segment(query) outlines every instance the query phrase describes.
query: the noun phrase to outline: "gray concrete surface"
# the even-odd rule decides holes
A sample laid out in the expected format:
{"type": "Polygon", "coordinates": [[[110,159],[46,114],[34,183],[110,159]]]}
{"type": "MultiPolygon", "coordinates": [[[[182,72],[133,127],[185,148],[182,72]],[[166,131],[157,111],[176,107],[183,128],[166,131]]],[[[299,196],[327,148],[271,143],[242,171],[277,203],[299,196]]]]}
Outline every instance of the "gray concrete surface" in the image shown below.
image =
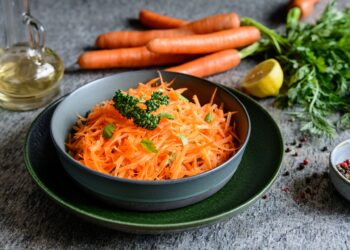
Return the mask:
{"type": "MultiPolygon", "coordinates": [[[[18,113],[0,110],[0,249],[7,249],[347,249],[350,245],[350,205],[336,192],[327,175],[329,150],[321,153],[321,147],[326,146],[330,149],[339,142],[350,137],[349,131],[340,133],[334,140],[315,139],[309,140],[301,149],[289,145],[293,152],[285,154],[282,173],[289,171],[289,176],[280,176],[269,192],[266,199],[261,199],[247,210],[225,222],[193,231],[174,234],[148,236],[126,234],[98,227],[83,221],[66,212],[48,198],[33,182],[24,167],[22,147],[27,129],[40,110],[18,113]],[[298,165],[306,158],[311,162],[304,170],[297,170],[298,165]],[[291,156],[294,151],[299,152],[297,157],[291,156]]],[[[235,11],[243,16],[250,16],[272,27],[280,27],[284,19],[284,8],[287,0],[223,0],[211,1],[189,0],[146,1],[128,0],[108,1],[79,0],[75,1],[31,0],[32,14],[44,23],[47,29],[47,44],[60,54],[66,66],[66,73],[62,82],[62,94],[67,93],[92,80],[118,72],[117,70],[86,72],[77,71],[74,62],[83,49],[92,46],[96,35],[106,31],[129,28],[128,18],[136,18],[139,8],[147,8],[179,17],[192,19],[219,12],[235,11]]],[[[272,106],[272,98],[260,102],[279,124],[286,144],[290,143],[300,135],[297,124],[289,121],[286,114],[272,106]]],[[[255,61],[247,60],[235,69],[209,79],[230,86],[237,86],[243,75],[254,65],[255,61]]],[[[313,21],[323,7],[326,0],[322,0],[308,21],[313,21]]],[[[348,0],[342,0],[340,4],[341,9],[348,0]]]]}

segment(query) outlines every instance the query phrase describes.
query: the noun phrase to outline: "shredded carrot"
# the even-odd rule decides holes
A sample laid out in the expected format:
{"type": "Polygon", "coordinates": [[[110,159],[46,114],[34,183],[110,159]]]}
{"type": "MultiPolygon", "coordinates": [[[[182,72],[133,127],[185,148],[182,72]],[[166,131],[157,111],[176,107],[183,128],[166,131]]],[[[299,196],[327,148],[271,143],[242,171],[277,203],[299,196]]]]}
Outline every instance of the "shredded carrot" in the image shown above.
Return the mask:
{"type": "Polygon", "coordinates": [[[155,90],[163,90],[163,95],[169,96],[169,104],[160,106],[153,114],[166,113],[171,114],[173,119],[161,118],[157,128],[153,130],[149,130],[136,126],[133,121],[122,116],[114,106],[114,101],[108,100],[96,105],[86,117],[78,115],[77,123],[73,127],[73,132],[69,135],[66,145],[67,149],[77,161],[90,168],[106,174],[123,178],[146,180],[165,180],[182,178],[196,175],[214,168],[224,162],[236,152],[239,145],[239,139],[236,133],[236,120],[232,116],[236,113],[232,111],[225,113],[221,107],[213,103],[216,91],[214,91],[210,103],[201,105],[197,97],[193,95],[193,102],[188,101],[181,95],[186,89],[174,89],[170,87],[171,83],[166,83],[160,77],[145,84],[139,83],[137,88],[130,89],[125,93],[147,101],[155,90]],[[111,138],[104,138],[103,133],[104,127],[111,123],[115,125],[115,129],[111,138]],[[141,145],[144,139],[150,140],[156,148],[156,152],[150,152],[141,145]],[[205,119],[210,112],[210,120],[205,119]]]}

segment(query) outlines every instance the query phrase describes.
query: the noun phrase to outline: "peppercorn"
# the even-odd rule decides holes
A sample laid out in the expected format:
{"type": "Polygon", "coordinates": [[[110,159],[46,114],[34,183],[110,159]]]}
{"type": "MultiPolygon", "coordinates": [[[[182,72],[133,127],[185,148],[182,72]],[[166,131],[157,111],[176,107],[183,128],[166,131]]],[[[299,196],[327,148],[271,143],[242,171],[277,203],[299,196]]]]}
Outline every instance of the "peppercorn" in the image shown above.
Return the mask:
{"type": "Polygon", "coordinates": [[[303,143],[305,143],[307,140],[308,139],[304,136],[300,138],[299,141],[303,143]]]}
{"type": "Polygon", "coordinates": [[[303,163],[300,163],[297,169],[298,170],[300,171],[304,169],[305,167],[303,163]]]}
{"type": "Polygon", "coordinates": [[[288,153],[292,150],[291,149],[287,147],[285,150],[285,153],[288,153]]]}
{"type": "Polygon", "coordinates": [[[348,164],[346,162],[342,162],[341,164],[340,162],[340,166],[344,168],[348,168],[348,164]]]}
{"type": "Polygon", "coordinates": [[[283,176],[289,176],[290,175],[289,171],[287,171],[283,173],[283,176]]]}
{"type": "Polygon", "coordinates": [[[321,150],[323,152],[327,151],[328,149],[327,145],[326,147],[325,145],[321,150]]]}
{"type": "Polygon", "coordinates": [[[350,159],[348,159],[336,165],[337,170],[342,174],[345,178],[350,179],[350,159]]]}
{"type": "Polygon", "coordinates": [[[310,162],[306,159],[304,159],[303,163],[304,165],[308,165],[309,163],[310,162]]]}

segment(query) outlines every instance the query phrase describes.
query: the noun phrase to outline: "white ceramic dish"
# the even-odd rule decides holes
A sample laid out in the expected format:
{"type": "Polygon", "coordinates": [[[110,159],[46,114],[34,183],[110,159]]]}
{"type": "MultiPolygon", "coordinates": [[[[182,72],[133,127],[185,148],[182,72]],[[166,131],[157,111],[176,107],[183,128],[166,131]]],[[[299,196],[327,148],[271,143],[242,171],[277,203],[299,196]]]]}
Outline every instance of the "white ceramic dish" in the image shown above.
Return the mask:
{"type": "Polygon", "coordinates": [[[332,182],[337,190],[343,197],[349,201],[350,201],[350,180],[349,180],[345,177],[337,170],[336,165],[344,161],[345,160],[350,159],[350,139],[348,139],[338,144],[332,151],[330,155],[330,162],[329,166],[330,170],[330,177],[332,182]]]}

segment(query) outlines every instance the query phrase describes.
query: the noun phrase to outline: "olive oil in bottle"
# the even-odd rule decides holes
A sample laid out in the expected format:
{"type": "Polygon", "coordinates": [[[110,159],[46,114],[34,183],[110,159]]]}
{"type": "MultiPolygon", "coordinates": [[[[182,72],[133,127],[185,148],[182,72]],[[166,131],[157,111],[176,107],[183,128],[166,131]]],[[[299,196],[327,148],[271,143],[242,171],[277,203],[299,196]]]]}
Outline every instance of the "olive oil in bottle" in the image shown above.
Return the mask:
{"type": "Polygon", "coordinates": [[[64,67],[59,57],[49,48],[44,48],[42,54],[37,54],[37,51],[24,46],[15,46],[11,48],[0,50],[0,106],[13,110],[30,110],[41,106],[50,101],[53,97],[59,93],[59,80],[63,77],[64,67]]]}
{"type": "Polygon", "coordinates": [[[4,20],[0,24],[0,42],[0,107],[12,110],[31,110],[42,106],[50,102],[55,95],[59,93],[59,80],[63,77],[64,67],[60,58],[54,51],[46,47],[45,42],[45,28],[39,21],[30,14],[29,4],[29,0],[0,0],[0,12],[4,20]]]}

